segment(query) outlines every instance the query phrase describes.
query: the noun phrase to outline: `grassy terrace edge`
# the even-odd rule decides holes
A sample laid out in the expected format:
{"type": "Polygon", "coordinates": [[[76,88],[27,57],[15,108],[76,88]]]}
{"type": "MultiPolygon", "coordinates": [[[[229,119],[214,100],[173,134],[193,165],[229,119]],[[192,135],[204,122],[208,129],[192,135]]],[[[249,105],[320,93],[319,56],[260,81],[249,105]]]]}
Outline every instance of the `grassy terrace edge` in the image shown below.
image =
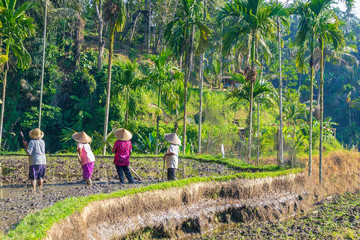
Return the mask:
{"type": "Polygon", "coordinates": [[[27,215],[24,219],[20,221],[16,228],[8,232],[7,235],[0,237],[2,239],[41,239],[46,237],[46,232],[56,223],[75,213],[80,211],[87,205],[92,202],[112,198],[128,196],[149,191],[162,190],[177,187],[182,187],[193,183],[208,182],[213,181],[218,182],[223,181],[227,181],[239,178],[245,178],[252,179],[256,178],[275,177],[300,173],[303,169],[298,168],[294,169],[290,169],[271,172],[254,172],[256,173],[243,172],[228,176],[210,177],[196,177],[170,182],[164,182],[150,185],[145,187],[122,190],[105,194],[98,194],[81,197],[71,197],[58,202],[52,206],[31,214],[27,215]]]}

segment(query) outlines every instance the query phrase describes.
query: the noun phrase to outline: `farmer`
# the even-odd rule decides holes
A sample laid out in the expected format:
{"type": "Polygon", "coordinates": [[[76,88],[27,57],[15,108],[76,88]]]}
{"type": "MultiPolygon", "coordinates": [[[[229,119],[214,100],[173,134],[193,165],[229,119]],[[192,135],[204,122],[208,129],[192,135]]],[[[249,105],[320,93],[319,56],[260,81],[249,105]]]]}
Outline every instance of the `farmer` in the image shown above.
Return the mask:
{"type": "Polygon", "coordinates": [[[164,135],[165,140],[169,142],[171,144],[170,145],[167,150],[166,154],[164,154],[163,159],[166,160],[167,174],[168,180],[176,180],[176,176],[175,171],[178,166],[179,144],[180,146],[181,142],[176,133],[172,133],[168,134],[164,135]]]}
{"type": "Polygon", "coordinates": [[[44,137],[44,133],[37,127],[29,132],[29,135],[32,140],[28,143],[24,140],[23,141],[27,155],[29,156],[29,175],[30,183],[34,190],[36,190],[36,185],[39,185],[42,189],[45,174],[46,166],[45,143],[42,139],[44,137]]]}
{"type": "Polygon", "coordinates": [[[117,140],[114,145],[112,149],[112,153],[115,153],[114,159],[114,163],[116,167],[119,177],[121,183],[124,183],[124,173],[129,183],[134,183],[134,180],[131,174],[129,168],[129,164],[130,166],[129,160],[132,150],[132,146],[131,141],[132,135],[128,130],[121,128],[122,129],[117,129],[114,133],[115,136],[117,140]]]}
{"type": "Polygon", "coordinates": [[[90,144],[92,140],[83,130],[82,132],[78,132],[73,134],[72,137],[77,143],[78,141],[77,149],[79,161],[82,167],[83,171],[83,177],[87,185],[91,186],[92,184],[91,177],[92,177],[95,160],[95,157],[92,151],[89,142],[90,144]]]}

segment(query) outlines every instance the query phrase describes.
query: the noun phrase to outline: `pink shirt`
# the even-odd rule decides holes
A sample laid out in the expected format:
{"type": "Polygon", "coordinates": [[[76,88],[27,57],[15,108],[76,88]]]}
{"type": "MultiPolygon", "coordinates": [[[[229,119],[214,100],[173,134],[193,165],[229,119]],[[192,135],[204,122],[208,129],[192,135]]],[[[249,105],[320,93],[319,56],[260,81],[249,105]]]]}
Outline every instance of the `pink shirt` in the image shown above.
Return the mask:
{"type": "Polygon", "coordinates": [[[81,163],[82,166],[90,162],[94,162],[95,161],[95,157],[91,149],[89,144],[78,143],[78,144],[77,148],[80,153],[80,157],[81,163]]]}
{"type": "Polygon", "coordinates": [[[131,141],[123,141],[117,140],[115,143],[114,147],[115,151],[114,164],[117,166],[128,166],[129,164],[129,159],[131,154],[132,148],[132,146],[131,141]]]}

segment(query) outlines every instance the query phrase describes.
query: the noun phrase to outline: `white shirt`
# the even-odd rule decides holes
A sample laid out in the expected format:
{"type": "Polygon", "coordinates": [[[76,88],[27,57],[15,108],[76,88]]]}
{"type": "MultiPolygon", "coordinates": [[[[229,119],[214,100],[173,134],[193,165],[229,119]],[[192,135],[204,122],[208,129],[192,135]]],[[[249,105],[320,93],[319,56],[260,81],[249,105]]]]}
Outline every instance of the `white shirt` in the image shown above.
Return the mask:
{"type": "Polygon", "coordinates": [[[174,153],[174,155],[170,156],[166,156],[165,161],[166,159],[166,167],[169,168],[176,168],[178,167],[178,163],[179,147],[178,145],[173,145],[171,144],[168,149],[167,152],[168,153],[174,153]]]}

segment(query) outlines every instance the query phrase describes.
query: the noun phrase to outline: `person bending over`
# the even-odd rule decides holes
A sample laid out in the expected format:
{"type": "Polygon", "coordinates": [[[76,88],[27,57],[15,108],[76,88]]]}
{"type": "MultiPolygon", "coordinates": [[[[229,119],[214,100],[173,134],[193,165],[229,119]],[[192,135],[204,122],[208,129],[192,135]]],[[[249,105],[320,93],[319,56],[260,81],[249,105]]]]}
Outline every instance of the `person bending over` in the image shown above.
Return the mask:
{"type": "Polygon", "coordinates": [[[132,150],[132,146],[131,141],[132,135],[128,130],[121,128],[122,129],[117,129],[114,133],[115,136],[117,140],[114,145],[112,149],[112,153],[115,153],[114,159],[114,163],[121,183],[124,183],[124,173],[129,183],[134,183],[134,180],[129,169],[129,165],[130,165],[129,161],[132,150]]]}

